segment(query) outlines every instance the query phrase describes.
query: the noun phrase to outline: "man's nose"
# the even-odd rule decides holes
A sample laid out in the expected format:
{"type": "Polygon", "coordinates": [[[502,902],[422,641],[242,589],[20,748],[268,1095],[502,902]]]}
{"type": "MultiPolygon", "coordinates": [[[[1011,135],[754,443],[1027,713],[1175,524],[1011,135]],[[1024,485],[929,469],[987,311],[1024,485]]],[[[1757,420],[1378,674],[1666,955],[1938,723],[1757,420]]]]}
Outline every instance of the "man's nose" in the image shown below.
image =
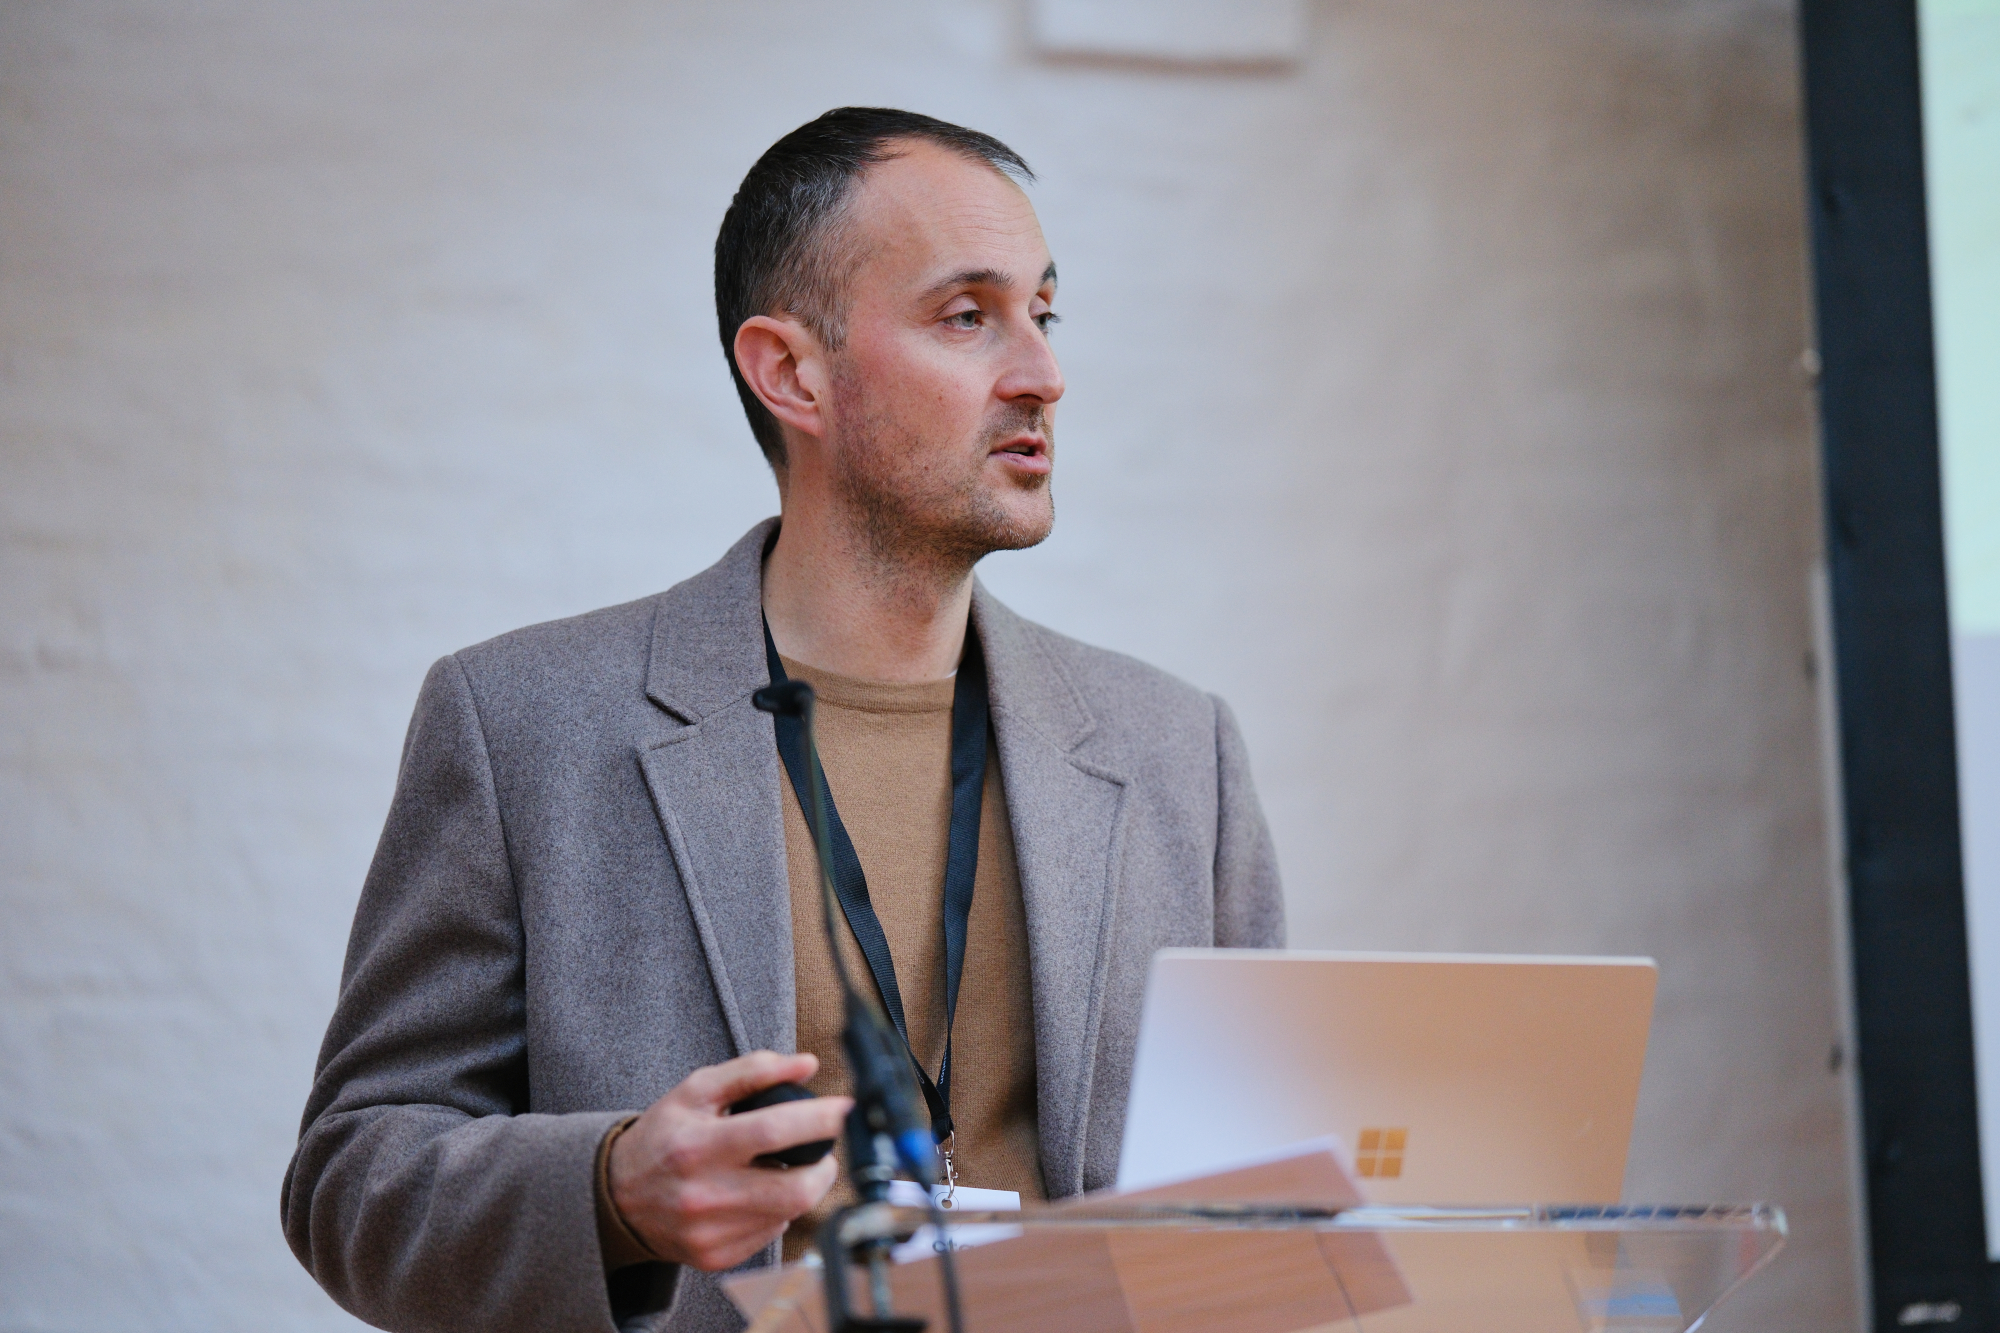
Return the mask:
{"type": "Polygon", "coordinates": [[[995,391],[1005,400],[1034,399],[1045,405],[1053,405],[1063,395],[1065,387],[1062,372],[1045,333],[1031,322],[1027,322],[1025,332],[1020,336],[1010,340],[1010,363],[995,391]]]}

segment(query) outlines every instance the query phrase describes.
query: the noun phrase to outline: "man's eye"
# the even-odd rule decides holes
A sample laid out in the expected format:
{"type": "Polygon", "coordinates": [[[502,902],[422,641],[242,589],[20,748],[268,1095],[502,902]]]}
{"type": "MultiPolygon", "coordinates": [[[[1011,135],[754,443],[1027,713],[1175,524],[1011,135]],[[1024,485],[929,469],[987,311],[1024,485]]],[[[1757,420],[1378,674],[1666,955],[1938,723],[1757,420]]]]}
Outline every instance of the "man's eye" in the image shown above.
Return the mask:
{"type": "Polygon", "coordinates": [[[975,308],[956,313],[947,317],[946,322],[958,328],[971,329],[979,327],[982,319],[982,312],[975,308]]]}
{"type": "Polygon", "coordinates": [[[1035,317],[1035,321],[1045,334],[1054,325],[1061,322],[1061,317],[1053,311],[1047,311],[1035,317]]]}

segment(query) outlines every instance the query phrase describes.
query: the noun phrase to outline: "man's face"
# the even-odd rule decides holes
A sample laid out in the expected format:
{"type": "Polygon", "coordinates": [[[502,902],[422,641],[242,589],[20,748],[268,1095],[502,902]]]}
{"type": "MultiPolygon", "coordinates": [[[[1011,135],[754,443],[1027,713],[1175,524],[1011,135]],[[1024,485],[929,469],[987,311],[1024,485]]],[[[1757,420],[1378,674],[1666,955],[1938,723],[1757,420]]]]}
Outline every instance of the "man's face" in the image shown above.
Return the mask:
{"type": "Polygon", "coordinates": [[[1047,339],[1056,274],[1037,219],[1022,190],[990,167],[927,143],[900,144],[902,156],[873,167],[856,187],[847,220],[860,257],[846,283],[845,344],[833,360],[826,443],[836,486],[863,519],[872,543],[885,554],[910,554],[914,548],[949,558],[975,559],[991,550],[1024,548],[1044,540],[1052,526],[1053,408],[1065,386],[1047,339]]]}

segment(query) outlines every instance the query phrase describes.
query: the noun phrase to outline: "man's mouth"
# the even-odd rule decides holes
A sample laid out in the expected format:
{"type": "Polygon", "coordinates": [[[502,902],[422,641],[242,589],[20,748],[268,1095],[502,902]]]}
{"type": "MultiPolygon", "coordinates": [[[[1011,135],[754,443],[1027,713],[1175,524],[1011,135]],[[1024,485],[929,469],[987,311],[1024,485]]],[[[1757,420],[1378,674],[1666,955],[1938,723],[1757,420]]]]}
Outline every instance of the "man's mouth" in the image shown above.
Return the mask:
{"type": "Polygon", "coordinates": [[[1050,470],[1052,459],[1048,442],[1040,436],[1024,434],[1007,439],[995,447],[992,452],[1007,459],[1009,467],[1023,472],[1044,473],[1050,470]]]}

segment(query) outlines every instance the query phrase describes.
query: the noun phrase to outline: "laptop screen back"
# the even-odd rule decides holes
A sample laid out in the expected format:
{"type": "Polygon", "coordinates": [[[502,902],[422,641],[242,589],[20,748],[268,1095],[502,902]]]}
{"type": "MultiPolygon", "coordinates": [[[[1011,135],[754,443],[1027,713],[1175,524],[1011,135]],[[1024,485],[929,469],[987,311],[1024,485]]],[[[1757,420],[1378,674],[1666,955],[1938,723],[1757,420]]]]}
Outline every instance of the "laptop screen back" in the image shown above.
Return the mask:
{"type": "Polygon", "coordinates": [[[1330,1135],[1345,1146],[1360,1187],[1376,1203],[1610,1203],[1619,1199],[1657,979],[1652,960],[1238,950],[1163,950],[1154,959],[1146,997],[1119,1174],[1120,1188],[1136,1188],[1216,1170],[1301,1140],[1330,1135]]]}

